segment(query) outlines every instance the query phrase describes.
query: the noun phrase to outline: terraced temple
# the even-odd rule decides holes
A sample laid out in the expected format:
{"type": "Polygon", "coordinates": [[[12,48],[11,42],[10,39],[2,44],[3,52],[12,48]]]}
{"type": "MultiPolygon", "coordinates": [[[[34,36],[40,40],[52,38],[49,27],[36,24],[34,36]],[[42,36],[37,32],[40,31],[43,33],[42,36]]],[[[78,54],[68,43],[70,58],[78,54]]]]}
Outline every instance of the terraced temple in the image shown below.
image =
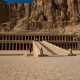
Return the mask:
{"type": "Polygon", "coordinates": [[[56,35],[49,33],[44,34],[46,33],[38,33],[40,34],[32,33],[0,33],[0,50],[26,50],[32,48],[33,48],[33,40],[42,41],[46,41],[60,47],[66,49],[70,49],[70,48],[75,50],[79,50],[80,48],[80,41],[78,36],[76,35],[56,35]]]}

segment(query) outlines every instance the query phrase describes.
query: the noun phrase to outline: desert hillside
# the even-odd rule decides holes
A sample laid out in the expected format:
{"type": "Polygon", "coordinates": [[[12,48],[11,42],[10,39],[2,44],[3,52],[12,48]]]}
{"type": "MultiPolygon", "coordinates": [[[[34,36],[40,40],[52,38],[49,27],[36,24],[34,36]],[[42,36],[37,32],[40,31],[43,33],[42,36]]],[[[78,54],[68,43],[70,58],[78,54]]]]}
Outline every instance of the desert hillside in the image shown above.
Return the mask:
{"type": "Polygon", "coordinates": [[[7,4],[4,2],[0,2],[0,19],[1,17],[0,22],[0,31],[3,32],[10,32],[14,31],[15,32],[22,31],[26,30],[27,31],[47,32],[52,32],[56,34],[80,34],[80,0],[34,0],[32,4],[7,4]]]}

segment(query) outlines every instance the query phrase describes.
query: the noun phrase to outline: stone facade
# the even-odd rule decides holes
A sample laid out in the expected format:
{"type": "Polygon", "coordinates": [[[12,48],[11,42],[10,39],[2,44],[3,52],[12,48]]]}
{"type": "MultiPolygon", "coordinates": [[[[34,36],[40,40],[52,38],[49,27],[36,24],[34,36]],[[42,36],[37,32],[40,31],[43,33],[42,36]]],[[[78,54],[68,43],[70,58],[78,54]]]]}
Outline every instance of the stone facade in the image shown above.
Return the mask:
{"type": "Polygon", "coordinates": [[[33,48],[33,42],[34,40],[41,41],[46,41],[51,43],[57,46],[61,47],[65,49],[69,49],[69,48],[77,50],[80,45],[79,46],[80,42],[80,41],[77,37],[77,35],[60,35],[46,34],[44,33],[43,35],[42,33],[38,34],[32,33],[34,34],[30,34],[22,33],[24,34],[18,33],[13,33],[15,34],[11,33],[7,34],[9,33],[6,34],[4,33],[2,34],[0,34],[0,50],[26,50],[31,48],[32,46],[33,48]]]}

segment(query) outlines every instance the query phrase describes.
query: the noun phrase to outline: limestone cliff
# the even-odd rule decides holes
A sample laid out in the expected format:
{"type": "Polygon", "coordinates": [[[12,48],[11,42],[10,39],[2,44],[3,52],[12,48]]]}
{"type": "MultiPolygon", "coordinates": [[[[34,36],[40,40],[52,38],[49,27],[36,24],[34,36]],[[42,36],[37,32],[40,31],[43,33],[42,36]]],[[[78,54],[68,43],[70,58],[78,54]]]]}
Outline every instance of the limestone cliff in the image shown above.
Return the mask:
{"type": "MultiPolygon", "coordinates": [[[[43,31],[48,31],[55,32],[53,31],[60,32],[60,34],[63,29],[64,29],[64,31],[67,26],[71,26],[69,28],[76,25],[79,25],[80,21],[80,0],[33,0],[35,1],[31,4],[7,4],[9,10],[9,14],[8,12],[9,16],[6,18],[9,18],[9,22],[8,20],[6,20],[7,24],[5,23],[2,23],[1,26],[4,31],[16,31],[25,30],[40,31],[45,32],[43,31]],[[8,28],[7,29],[8,30],[5,30],[6,29],[4,28],[3,27],[4,25],[5,24],[6,24],[8,28]]],[[[4,3],[2,4],[0,4],[1,5],[6,5],[6,3],[4,3]]],[[[6,9],[6,7],[3,8],[6,9]]],[[[67,31],[66,33],[68,33],[67,31]]]]}

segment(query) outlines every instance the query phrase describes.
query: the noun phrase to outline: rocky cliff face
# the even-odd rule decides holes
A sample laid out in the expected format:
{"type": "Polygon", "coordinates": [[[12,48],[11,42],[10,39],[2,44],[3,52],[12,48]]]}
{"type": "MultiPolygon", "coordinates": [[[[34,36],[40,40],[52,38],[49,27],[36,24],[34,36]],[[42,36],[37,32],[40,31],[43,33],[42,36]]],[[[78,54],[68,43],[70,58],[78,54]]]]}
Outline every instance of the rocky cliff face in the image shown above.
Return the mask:
{"type": "MultiPolygon", "coordinates": [[[[9,21],[7,25],[8,28],[7,31],[15,31],[26,30],[41,31],[52,31],[52,32],[56,31],[60,32],[60,30],[61,30],[67,26],[75,25],[79,25],[80,21],[80,4],[79,0],[33,0],[35,1],[31,4],[8,4],[9,11],[8,15],[9,13],[9,21]]],[[[6,23],[3,24],[2,22],[1,26],[2,26],[6,23]]],[[[5,6],[4,8],[6,8],[5,6]]],[[[4,30],[5,32],[5,29],[4,30]]]]}

